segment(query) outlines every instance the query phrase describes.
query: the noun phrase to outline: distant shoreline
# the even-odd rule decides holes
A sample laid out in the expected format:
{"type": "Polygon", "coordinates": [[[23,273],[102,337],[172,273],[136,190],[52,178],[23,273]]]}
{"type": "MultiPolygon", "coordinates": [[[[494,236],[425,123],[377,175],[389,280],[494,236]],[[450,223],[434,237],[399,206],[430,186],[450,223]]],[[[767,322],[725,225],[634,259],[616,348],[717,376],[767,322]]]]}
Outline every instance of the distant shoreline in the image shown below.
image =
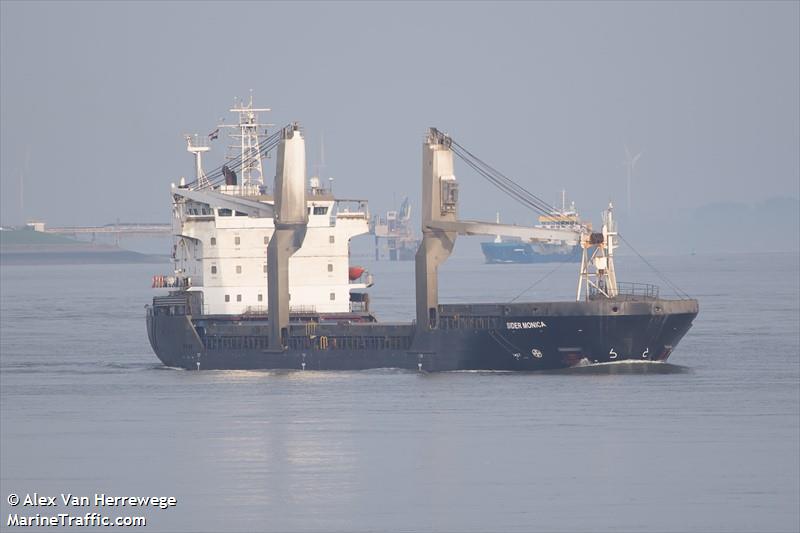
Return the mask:
{"type": "Polygon", "coordinates": [[[0,265],[33,265],[56,264],[112,264],[135,263],[167,263],[170,258],[166,256],[145,254],[117,248],[75,249],[66,249],[62,246],[58,247],[24,246],[26,247],[0,248],[0,265]]]}
{"type": "Polygon", "coordinates": [[[57,235],[26,229],[0,231],[0,264],[5,265],[83,264],[163,263],[167,263],[170,258],[165,255],[145,254],[120,248],[116,246],[81,241],[57,235]]]}

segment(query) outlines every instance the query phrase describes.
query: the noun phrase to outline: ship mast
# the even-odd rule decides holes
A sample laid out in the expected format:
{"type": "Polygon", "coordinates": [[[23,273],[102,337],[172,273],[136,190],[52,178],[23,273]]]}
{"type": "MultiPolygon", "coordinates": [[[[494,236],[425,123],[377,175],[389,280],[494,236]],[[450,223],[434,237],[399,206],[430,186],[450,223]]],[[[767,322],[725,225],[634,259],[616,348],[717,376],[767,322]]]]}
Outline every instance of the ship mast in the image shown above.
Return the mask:
{"type": "Polygon", "coordinates": [[[599,295],[608,298],[613,298],[617,296],[618,292],[613,256],[617,237],[616,223],[613,218],[613,206],[610,202],[608,208],[604,211],[602,216],[603,222],[602,233],[591,233],[583,237],[581,242],[582,250],[581,266],[576,297],[576,301],[587,300],[599,295]]]}
{"type": "Polygon", "coordinates": [[[187,142],[187,151],[191,153],[195,156],[196,171],[195,176],[198,188],[204,188],[209,186],[209,182],[202,168],[202,154],[210,150],[206,140],[195,133],[194,135],[184,135],[187,142]]]}
{"type": "Polygon", "coordinates": [[[238,124],[220,124],[219,128],[229,128],[233,131],[228,136],[235,141],[229,146],[228,160],[240,158],[241,163],[240,171],[241,181],[241,194],[246,195],[260,194],[264,189],[265,184],[261,157],[259,148],[261,140],[266,136],[268,127],[274,124],[259,123],[258,112],[270,112],[271,108],[253,108],[252,90],[247,105],[242,100],[236,99],[234,107],[229,110],[238,114],[238,124]]]}

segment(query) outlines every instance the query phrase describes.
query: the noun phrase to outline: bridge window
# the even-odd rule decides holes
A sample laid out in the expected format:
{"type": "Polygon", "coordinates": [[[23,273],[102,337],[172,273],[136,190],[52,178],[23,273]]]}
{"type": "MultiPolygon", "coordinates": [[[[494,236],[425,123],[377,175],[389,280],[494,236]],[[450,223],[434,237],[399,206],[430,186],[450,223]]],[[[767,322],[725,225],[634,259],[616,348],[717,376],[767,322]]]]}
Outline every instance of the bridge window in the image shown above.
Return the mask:
{"type": "Polygon", "coordinates": [[[226,302],[230,302],[230,295],[227,295],[227,293],[224,297],[224,301],[226,302]]]}
{"type": "Polygon", "coordinates": [[[230,209],[224,208],[220,208],[216,211],[218,212],[218,216],[230,216],[232,215],[232,211],[230,209]]]}
{"type": "Polygon", "coordinates": [[[323,215],[327,214],[328,208],[327,206],[314,206],[313,210],[313,214],[316,215],[323,215]]]}
{"type": "Polygon", "coordinates": [[[240,211],[236,211],[234,212],[235,216],[248,216],[247,213],[239,212],[240,211]]]}
{"type": "Polygon", "coordinates": [[[217,274],[217,266],[215,265],[211,265],[211,274],[217,274]]]}
{"type": "Polygon", "coordinates": [[[210,240],[210,245],[214,246],[215,244],[216,246],[216,237],[211,237],[210,240]]]}
{"type": "Polygon", "coordinates": [[[241,265],[237,265],[236,268],[236,272],[237,274],[241,274],[242,273],[242,269],[241,265]]]}

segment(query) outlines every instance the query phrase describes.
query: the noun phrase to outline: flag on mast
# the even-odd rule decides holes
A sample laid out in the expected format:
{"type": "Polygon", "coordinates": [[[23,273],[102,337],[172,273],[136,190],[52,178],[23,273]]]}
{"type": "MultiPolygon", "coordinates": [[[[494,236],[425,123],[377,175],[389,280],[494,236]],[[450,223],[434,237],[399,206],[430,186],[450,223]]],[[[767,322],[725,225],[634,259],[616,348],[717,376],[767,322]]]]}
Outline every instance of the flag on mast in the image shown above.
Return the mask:
{"type": "Polygon", "coordinates": [[[218,138],[219,136],[219,128],[216,128],[215,130],[208,134],[208,136],[210,140],[214,140],[218,138]]]}

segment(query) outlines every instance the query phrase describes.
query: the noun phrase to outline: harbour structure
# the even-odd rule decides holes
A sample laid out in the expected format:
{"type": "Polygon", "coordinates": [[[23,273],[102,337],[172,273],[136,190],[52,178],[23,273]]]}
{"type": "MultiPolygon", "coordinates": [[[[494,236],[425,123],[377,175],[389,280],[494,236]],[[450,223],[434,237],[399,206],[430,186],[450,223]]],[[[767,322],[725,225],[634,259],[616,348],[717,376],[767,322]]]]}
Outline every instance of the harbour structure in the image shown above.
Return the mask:
{"type": "Polygon", "coordinates": [[[44,220],[34,220],[26,222],[25,229],[42,233],[68,236],[76,238],[90,235],[92,243],[96,241],[98,236],[111,236],[118,245],[122,237],[163,237],[171,235],[172,225],[164,223],[119,222],[98,226],[70,226],[48,227],[44,220]]]}
{"type": "Polygon", "coordinates": [[[375,261],[381,260],[381,251],[385,248],[385,255],[391,261],[408,261],[413,260],[419,241],[415,234],[411,221],[411,204],[408,197],[404,197],[399,210],[390,210],[383,216],[375,216],[372,220],[370,231],[374,236],[375,246],[375,261]]]}
{"type": "Polygon", "coordinates": [[[367,231],[367,212],[333,209],[337,201],[320,193],[314,179],[306,181],[304,140],[300,126],[291,123],[259,143],[259,154],[277,149],[275,184],[269,194],[260,183],[253,194],[242,192],[231,177],[236,162],[208,176],[172,188],[176,226],[176,274],[187,283],[156,297],[147,309],[147,329],[152,348],[165,365],[190,369],[270,368],[275,369],[360,369],[390,367],[429,371],[476,369],[499,370],[534,370],[622,360],[666,360],[690,327],[699,309],[696,299],[661,299],[655,287],[617,283],[613,256],[617,234],[611,206],[605,213],[601,232],[582,226],[578,228],[529,227],[465,220],[458,217],[459,185],[454,172],[454,154],[520,202],[542,210],[540,199],[476,158],[453,139],[435,128],[429,128],[422,147],[422,240],[415,254],[416,320],[408,323],[380,323],[369,308],[365,283],[350,283],[347,255],[338,253],[335,237],[347,239],[367,231]],[[559,302],[439,304],[438,297],[438,268],[452,252],[458,235],[512,235],[528,241],[562,240],[582,248],[576,300],[559,302]],[[236,265],[262,265],[266,255],[266,277],[240,282],[236,265]],[[206,231],[194,231],[195,217],[205,217],[206,231]],[[251,310],[254,296],[263,303],[265,291],[268,305],[251,310]],[[213,284],[209,268],[215,260],[218,268],[213,284]],[[337,298],[338,290],[349,293],[346,304],[337,298]],[[222,278],[220,265],[235,272],[222,278]],[[315,215],[315,207],[329,207],[328,212],[315,215]],[[262,238],[241,239],[245,231],[262,238]],[[227,176],[225,185],[214,185],[221,176],[227,176]],[[235,242],[220,248],[221,238],[235,242]],[[341,259],[330,268],[332,256],[341,259]]]}

